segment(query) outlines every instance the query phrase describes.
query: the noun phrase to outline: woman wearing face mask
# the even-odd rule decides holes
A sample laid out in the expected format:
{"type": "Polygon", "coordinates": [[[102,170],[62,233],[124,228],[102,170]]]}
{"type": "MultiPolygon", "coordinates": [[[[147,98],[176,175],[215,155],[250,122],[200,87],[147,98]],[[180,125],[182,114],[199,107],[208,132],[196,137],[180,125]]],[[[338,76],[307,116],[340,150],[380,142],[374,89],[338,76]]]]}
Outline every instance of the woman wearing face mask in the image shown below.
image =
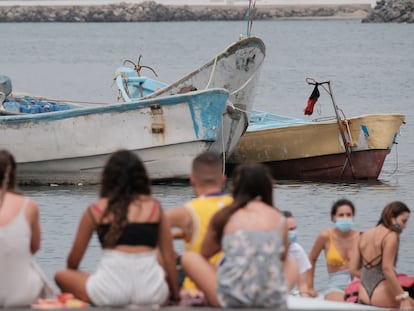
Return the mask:
{"type": "Polygon", "coordinates": [[[393,308],[404,310],[414,308],[414,301],[405,290],[401,287],[394,269],[397,261],[399,246],[399,236],[406,227],[410,214],[409,208],[403,203],[399,201],[388,203],[384,208],[380,219],[375,227],[368,230],[361,236],[359,243],[355,246],[352,258],[350,264],[350,270],[351,274],[360,278],[361,282],[358,293],[358,299],[360,303],[373,305],[388,308],[393,308]]]}
{"type": "Polygon", "coordinates": [[[353,246],[359,239],[360,233],[353,229],[354,224],[355,208],[352,202],[346,199],[340,199],[334,203],[331,209],[331,219],[336,227],[324,230],[319,233],[310,252],[309,257],[312,266],[308,275],[308,290],[313,297],[319,295],[314,288],[314,283],[315,265],[321,251],[324,249],[327,269],[329,276],[328,286],[324,296],[326,300],[344,301],[344,289],[351,280],[349,272],[349,260],[351,257],[353,246]]]}

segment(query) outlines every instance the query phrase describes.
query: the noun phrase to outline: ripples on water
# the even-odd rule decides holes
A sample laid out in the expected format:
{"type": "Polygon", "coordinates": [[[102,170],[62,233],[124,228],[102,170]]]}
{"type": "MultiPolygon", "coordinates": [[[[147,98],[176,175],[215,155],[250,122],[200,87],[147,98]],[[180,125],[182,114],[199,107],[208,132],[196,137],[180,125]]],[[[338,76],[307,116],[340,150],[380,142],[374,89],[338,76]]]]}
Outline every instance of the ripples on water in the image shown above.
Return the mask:
{"type": "MultiPolygon", "coordinates": [[[[411,25],[397,24],[362,24],[356,21],[262,21],[254,22],[253,31],[266,42],[267,56],[257,91],[255,108],[301,118],[311,88],[303,82],[308,76],[323,80],[330,79],[337,102],[347,116],[370,113],[397,112],[407,114],[407,123],[402,129],[398,147],[388,156],[378,183],[339,183],[277,182],[275,186],[275,202],[280,209],[292,211],[297,218],[299,242],[309,251],[318,232],[330,226],[330,205],[342,196],[353,200],[357,210],[356,221],[358,229],[363,230],[375,225],[385,204],[393,200],[403,200],[413,209],[412,200],[414,161],[411,156],[414,152],[413,126],[414,70],[414,29],[411,25]]],[[[162,81],[171,82],[207,61],[237,38],[245,28],[245,22],[176,22],[172,23],[55,24],[0,24],[0,39],[2,46],[0,61],[0,73],[12,77],[14,90],[58,98],[112,103],[116,97],[116,89],[110,87],[115,69],[126,58],[137,59],[139,54],[143,55],[142,64],[154,67],[162,81]]],[[[36,200],[40,205],[42,232],[42,248],[36,257],[51,280],[55,271],[63,267],[81,215],[86,207],[96,198],[98,190],[96,186],[68,187],[49,187],[23,188],[26,194],[36,200]]],[[[167,210],[193,197],[189,185],[156,185],[153,189],[155,195],[167,210]]],[[[398,270],[414,274],[414,253],[412,246],[414,227],[412,219],[406,231],[402,234],[398,270]]],[[[95,236],[80,267],[92,272],[99,260],[100,248],[95,236]]],[[[322,253],[317,265],[316,287],[323,288],[327,277],[322,253]]],[[[333,114],[329,98],[322,93],[317,108],[325,114],[333,114]]],[[[319,117],[317,111],[313,117],[319,117]]]]}
{"type": "MultiPolygon", "coordinates": [[[[344,197],[351,199],[355,204],[357,209],[356,220],[357,229],[362,231],[375,225],[386,202],[400,198],[394,193],[399,192],[400,187],[398,183],[389,183],[383,182],[346,184],[342,183],[276,182],[274,191],[275,203],[280,209],[293,211],[298,223],[298,240],[309,251],[319,231],[333,225],[330,221],[330,207],[335,200],[344,197]]],[[[24,188],[25,193],[38,202],[41,209],[42,239],[42,247],[37,257],[48,276],[52,279],[55,271],[64,267],[66,258],[72,243],[79,219],[87,206],[97,198],[98,186],[47,187],[24,188]]],[[[160,200],[164,208],[168,209],[178,205],[193,197],[192,188],[187,185],[176,186],[162,185],[154,185],[153,190],[154,196],[160,200]]],[[[411,223],[401,237],[400,257],[398,267],[403,271],[413,274],[413,251],[409,248],[414,237],[414,232],[412,224],[411,223]]],[[[81,268],[92,272],[99,261],[101,250],[95,235],[82,262],[81,268]]],[[[316,286],[322,290],[327,279],[323,253],[317,263],[317,273],[316,286]]],[[[176,247],[180,252],[183,248],[181,243],[176,243],[176,247]]]]}

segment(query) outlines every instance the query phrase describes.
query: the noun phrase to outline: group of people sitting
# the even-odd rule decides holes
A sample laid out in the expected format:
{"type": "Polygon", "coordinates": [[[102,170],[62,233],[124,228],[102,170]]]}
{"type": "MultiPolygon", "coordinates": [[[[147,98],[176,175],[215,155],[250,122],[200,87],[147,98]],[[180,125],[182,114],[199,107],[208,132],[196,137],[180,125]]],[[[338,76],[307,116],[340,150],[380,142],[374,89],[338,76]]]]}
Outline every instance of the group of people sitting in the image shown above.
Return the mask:
{"type": "MultiPolygon", "coordinates": [[[[329,291],[324,294],[326,299],[344,300],[344,290],[352,278],[359,278],[361,284],[357,292],[360,303],[392,308],[414,309],[414,301],[399,283],[395,269],[398,251],[399,236],[406,226],[411,212],[403,202],[395,201],[385,206],[377,226],[362,233],[352,229],[355,209],[351,201],[341,199],[332,206],[331,217],[336,227],[320,232],[308,256],[296,240],[296,222],[291,212],[279,210],[273,203],[273,180],[266,167],[258,163],[247,163],[239,165],[233,174],[231,195],[222,193],[226,180],[219,155],[206,151],[194,159],[190,179],[196,197],[183,205],[165,211],[151,193],[151,181],[142,162],[136,154],[126,150],[119,150],[110,156],[102,172],[99,198],[88,206],[82,215],[67,262],[66,269],[56,272],[54,280],[62,292],[71,294],[78,299],[97,306],[164,305],[187,301],[216,307],[285,307],[288,293],[309,297],[319,296],[313,285],[315,264],[320,253],[324,249],[329,277],[329,291]],[[95,272],[88,273],[78,269],[95,231],[103,249],[102,256],[95,272]],[[184,254],[176,254],[173,245],[173,238],[183,239],[185,247],[184,254]],[[186,275],[182,283],[176,270],[178,261],[186,275]]],[[[16,163],[12,154],[2,149],[0,153],[0,276],[0,306],[28,306],[44,295],[48,282],[32,258],[40,246],[39,210],[37,204],[17,190],[16,163]]]]}

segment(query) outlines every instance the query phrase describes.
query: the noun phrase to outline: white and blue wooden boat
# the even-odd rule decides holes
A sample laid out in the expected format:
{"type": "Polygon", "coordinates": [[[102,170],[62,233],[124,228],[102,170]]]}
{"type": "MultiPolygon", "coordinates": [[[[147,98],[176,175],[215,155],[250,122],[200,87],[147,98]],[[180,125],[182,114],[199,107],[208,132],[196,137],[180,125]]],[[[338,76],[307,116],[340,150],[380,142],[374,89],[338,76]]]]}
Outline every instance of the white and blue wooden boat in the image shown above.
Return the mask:
{"type": "Polygon", "coordinates": [[[0,148],[8,150],[13,153],[18,164],[19,181],[26,184],[71,183],[97,183],[103,166],[108,156],[113,152],[121,148],[136,152],[144,162],[151,177],[155,180],[188,178],[193,158],[199,153],[208,150],[219,139],[220,129],[229,94],[225,89],[215,88],[168,96],[93,107],[87,107],[66,102],[48,101],[33,97],[21,97],[7,96],[1,105],[0,122],[0,148]]]}
{"type": "Polygon", "coordinates": [[[241,135],[246,131],[248,124],[248,116],[253,108],[255,88],[265,56],[265,45],[259,37],[248,36],[235,42],[204,65],[195,70],[176,82],[169,85],[140,75],[140,64],[134,64],[134,70],[124,67],[119,68],[116,73],[116,81],[119,92],[119,101],[129,102],[141,98],[145,99],[166,97],[176,94],[180,94],[194,90],[203,90],[217,87],[227,89],[230,93],[226,110],[224,112],[219,138],[210,149],[221,154],[226,158],[234,149],[241,135]]]}

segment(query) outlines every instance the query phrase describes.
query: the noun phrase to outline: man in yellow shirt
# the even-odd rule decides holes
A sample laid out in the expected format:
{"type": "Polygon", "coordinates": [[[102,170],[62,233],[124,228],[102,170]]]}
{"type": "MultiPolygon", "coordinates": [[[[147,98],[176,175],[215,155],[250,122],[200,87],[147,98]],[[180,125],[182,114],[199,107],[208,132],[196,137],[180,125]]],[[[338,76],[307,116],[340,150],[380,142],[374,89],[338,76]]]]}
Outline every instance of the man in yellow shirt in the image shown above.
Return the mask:
{"type": "MultiPolygon", "coordinates": [[[[170,209],[166,213],[167,218],[173,230],[173,234],[175,238],[183,238],[186,251],[200,252],[202,242],[210,220],[213,215],[220,209],[232,203],[233,200],[231,196],[222,194],[222,191],[226,181],[226,177],[223,172],[223,164],[221,159],[218,154],[211,152],[204,152],[197,156],[193,161],[190,182],[196,197],[181,206],[170,209]]],[[[197,290],[195,284],[186,276],[182,288],[191,291],[197,290]]],[[[210,263],[216,265],[222,254],[218,253],[210,258],[210,263]]]]}

